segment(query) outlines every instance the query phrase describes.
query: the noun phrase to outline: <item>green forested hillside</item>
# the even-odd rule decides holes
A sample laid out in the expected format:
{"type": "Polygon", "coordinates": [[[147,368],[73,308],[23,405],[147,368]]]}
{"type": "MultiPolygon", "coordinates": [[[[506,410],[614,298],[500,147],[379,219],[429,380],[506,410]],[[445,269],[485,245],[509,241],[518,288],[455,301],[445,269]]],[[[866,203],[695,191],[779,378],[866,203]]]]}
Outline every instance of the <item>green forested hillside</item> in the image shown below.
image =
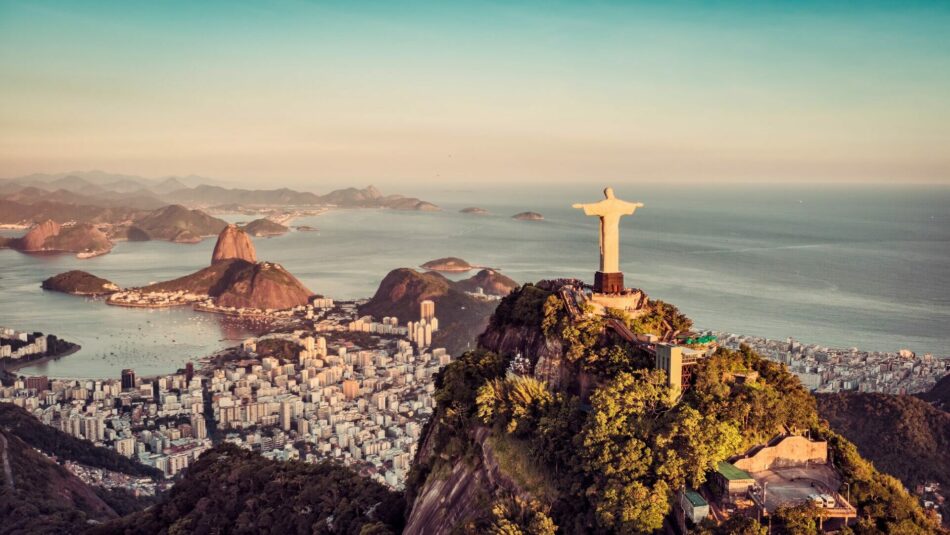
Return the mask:
{"type": "Polygon", "coordinates": [[[17,436],[32,447],[61,460],[70,460],[85,465],[133,475],[159,478],[163,476],[162,472],[152,467],[146,466],[121,455],[110,449],[99,447],[88,441],[74,437],[44,424],[35,418],[25,410],[9,403],[0,403],[0,427],[10,434],[17,436]]]}
{"type": "Polygon", "coordinates": [[[188,471],[184,479],[177,483],[162,502],[144,511],[127,516],[92,531],[97,534],[156,534],[160,533],[219,534],[235,533],[288,534],[310,533],[375,534],[399,533],[403,523],[404,502],[402,496],[365,477],[360,476],[348,469],[331,463],[309,464],[294,461],[284,462],[267,460],[256,454],[225,443],[204,454],[188,471]]]}
{"type": "MultiPolygon", "coordinates": [[[[560,377],[574,376],[557,389],[530,375],[509,374],[513,356],[481,350],[468,353],[445,368],[437,379],[437,410],[407,487],[411,502],[426,490],[428,478],[440,479],[475,458],[483,458],[487,446],[499,470],[521,490],[501,492],[482,489],[483,506],[473,505],[464,529],[480,532],[494,530],[509,533],[643,533],[661,529],[676,489],[701,485],[718,463],[789,428],[826,439],[862,520],[853,527],[855,533],[929,533],[934,530],[916,502],[895,478],[882,474],[860,456],[852,444],[819,421],[814,399],[782,365],[768,361],[747,348],[737,351],[721,349],[698,365],[694,384],[678,402],[672,399],[663,372],[651,370],[651,361],[641,351],[612,337],[597,315],[570,322],[549,295],[528,284],[501,302],[491,328],[515,325],[522,329],[542,329],[564,347],[560,377]],[[731,375],[747,371],[756,371],[759,378],[733,382],[731,375]],[[475,442],[472,430],[488,428],[489,439],[475,442]]],[[[778,519],[778,529],[794,532],[802,514],[793,511],[778,519]]],[[[735,526],[729,525],[711,531],[728,534],[735,526]]]]}
{"type": "Polygon", "coordinates": [[[817,396],[820,416],[829,422],[831,427],[856,445],[861,455],[872,461],[877,468],[898,478],[909,487],[933,481],[950,487],[950,413],[935,408],[928,403],[915,397],[868,393],[852,393],[822,394],[817,396]]]}

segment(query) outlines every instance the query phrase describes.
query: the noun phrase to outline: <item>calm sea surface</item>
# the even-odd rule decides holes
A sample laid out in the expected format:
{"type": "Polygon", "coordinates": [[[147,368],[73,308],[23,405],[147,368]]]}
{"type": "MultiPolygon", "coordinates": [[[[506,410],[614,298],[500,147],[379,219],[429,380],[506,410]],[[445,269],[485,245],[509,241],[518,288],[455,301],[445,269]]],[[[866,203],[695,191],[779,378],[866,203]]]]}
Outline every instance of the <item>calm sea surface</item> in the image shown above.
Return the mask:
{"type": "MultiPolygon", "coordinates": [[[[617,196],[647,205],[621,223],[621,259],[627,283],[679,306],[699,327],[836,346],[880,350],[908,349],[950,356],[950,188],[923,187],[799,188],[789,189],[740,186],[721,188],[617,186],[617,196]]],[[[445,208],[437,214],[381,210],[340,210],[292,223],[317,227],[319,232],[292,232],[280,237],[255,240],[259,258],[282,263],[314,292],[340,299],[370,297],[389,269],[416,265],[441,256],[459,256],[474,264],[496,267],[520,282],[563,276],[591,279],[598,263],[597,220],[570,208],[571,202],[593,202],[602,197],[597,187],[549,188],[545,192],[436,190],[413,193],[445,208]],[[542,222],[515,221],[510,216],[525,209],[543,213],[542,222]],[[458,213],[465,206],[482,206],[494,215],[471,216],[458,213]]],[[[214,242],[209,240],[193,246],[159,242],[119,243],[109,255],[81,261],[69,255],[29,256],[8,250],[0,251],[0,325],[52,333],[84,346],[74,355],[23,369],[21,373],[73,377],[117,377],[122,368],[132,367],[141,375],[165,373],[249,334],[243,327],[213,315],[196,313],[186,309],[146,310],[109,307],[100,301],[41,291],[38,284],[45,278],[70,269],[83,269],[128,287],[185,275],[208,264],[214,242]]],[[[230,216],[231,221],[248,220],[246,216],[230,216]]]]}

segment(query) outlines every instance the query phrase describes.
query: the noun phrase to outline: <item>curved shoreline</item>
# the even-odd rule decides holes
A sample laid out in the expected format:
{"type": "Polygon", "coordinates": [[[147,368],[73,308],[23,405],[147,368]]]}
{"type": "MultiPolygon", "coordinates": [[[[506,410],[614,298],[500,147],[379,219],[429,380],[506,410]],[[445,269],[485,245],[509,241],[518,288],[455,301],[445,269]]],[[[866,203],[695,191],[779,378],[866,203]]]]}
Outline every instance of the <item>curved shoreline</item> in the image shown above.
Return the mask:
{"type": "Polygon", "coordinates": [[[51,355],[45,355],[41,357],[33,359],[27,357],[20,359],[10,359],[12,363],[8,363],[6,358],[0,364],[0,369],[10,372],[18,370],[22,368],[34,365],[41,364],[50,360],[55,360],[78,352],[83,346],[70,342],[71,347],[59,353],[51,355]]]}

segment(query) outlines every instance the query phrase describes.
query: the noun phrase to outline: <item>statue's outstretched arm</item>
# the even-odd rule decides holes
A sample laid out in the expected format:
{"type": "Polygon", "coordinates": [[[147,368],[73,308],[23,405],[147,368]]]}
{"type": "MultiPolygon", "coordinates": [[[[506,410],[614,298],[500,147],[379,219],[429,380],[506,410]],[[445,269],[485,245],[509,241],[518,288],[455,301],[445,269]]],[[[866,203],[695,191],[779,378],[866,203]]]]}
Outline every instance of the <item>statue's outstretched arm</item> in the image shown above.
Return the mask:
{"type": "Polygon", "coordinates": [[[583,209],[585,214],[589,216],[594,215],[600,215],[597,210],[598,206],[598,203],[588,204],[576,203],[571,206],[577,209],[583,209]]]}
{"type": "Polygon", "coordinates": [[[632,215],[638,208],[642,208],[645,204],[638,202],[636,203],[625,203],[626,215],[632,215]]]}

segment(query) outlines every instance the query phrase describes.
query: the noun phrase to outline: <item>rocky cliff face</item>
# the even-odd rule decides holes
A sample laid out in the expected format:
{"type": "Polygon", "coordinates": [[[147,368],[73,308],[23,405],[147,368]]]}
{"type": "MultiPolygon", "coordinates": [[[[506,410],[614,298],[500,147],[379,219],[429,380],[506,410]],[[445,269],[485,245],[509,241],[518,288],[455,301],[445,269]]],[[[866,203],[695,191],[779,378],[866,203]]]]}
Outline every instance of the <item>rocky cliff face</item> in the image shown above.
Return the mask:
{"type": "MultiPolygon", "coordinates": [[[[525,495],[524,491],[500,468],[494,451],[487,439],[491,432],[486,426],[472,430],[470,438],[478,452],[470,462],[455,463],[443,477],[428,477],[412,498],[411,509],[404,533],[408,535],[464,531],[466,524],[484,512],[485,503],[501,495],[525,495]]],[[[438,454],[433,447],[431,431],[426,437],[419,451],[419,458],[425,459],[438,454]]]]}
{"type": "Polygon", "coordinates": [[[18,242],[17,249],[28,252],[43,251],[47,240],[58,235],[61,229],[61,225],[52,220],[48,219],[36,225],[27,232],[18,242]]]}
{"type": "Polygon", "coordinates": [[[533,363],[533,376],[540,380],[547,381],[554,389],[565,388],[577,377],[577,372],[564,364],[564,349],[559,339],[547,337],[537,328],[521,326],[498,326],[490,325],[478,339],[478,346],[501,355],[522,355],[533,363]]]}
{"type": "Polygon", "coordinates": [[[21,238],[9,241],[8,245],[25,252],[71,252],[78,253],[82,257],[88,257],[106,253],[112,249],[112,243],[107,236],[94,225],[89,223],[81,223],[69,226],[62,226],[52,220],[47,220],[35,226],[21,238]]]}
{"type": "Polygon", "coordinates": [[[212,263],[228,260],[238,259],[253,263],[257,262],[256,251],[249,237],[245,231],[232,224],[224,228],[219,235],[212,254],[212,263]]]}

